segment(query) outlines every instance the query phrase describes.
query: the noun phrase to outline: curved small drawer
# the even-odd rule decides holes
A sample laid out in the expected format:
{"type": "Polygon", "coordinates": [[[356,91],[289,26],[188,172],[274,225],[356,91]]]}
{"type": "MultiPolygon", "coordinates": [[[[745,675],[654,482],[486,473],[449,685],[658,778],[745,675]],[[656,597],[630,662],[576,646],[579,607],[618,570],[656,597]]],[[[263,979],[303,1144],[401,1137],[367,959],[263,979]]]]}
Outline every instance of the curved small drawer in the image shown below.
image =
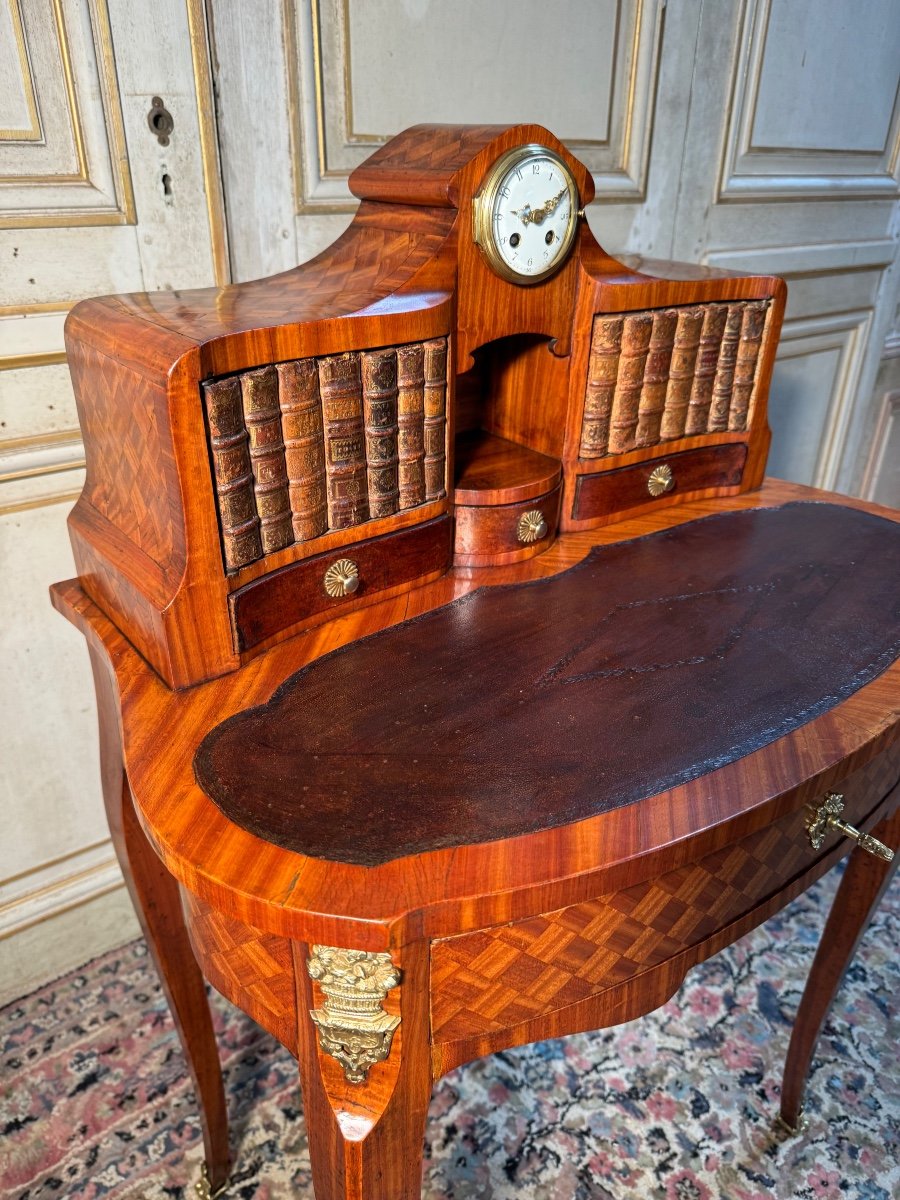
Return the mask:
{"type": "Polygon", "coordinates": [[[458,566],[503,565],[540,554],[552,544],[557,530],[562,488],[558,485],[541,496],[511,504],[494,506],[458,505],[455,510],[456,525],[453,559],[458,566]],[[546,532],[539,532],[542,524],[546,532]]]}

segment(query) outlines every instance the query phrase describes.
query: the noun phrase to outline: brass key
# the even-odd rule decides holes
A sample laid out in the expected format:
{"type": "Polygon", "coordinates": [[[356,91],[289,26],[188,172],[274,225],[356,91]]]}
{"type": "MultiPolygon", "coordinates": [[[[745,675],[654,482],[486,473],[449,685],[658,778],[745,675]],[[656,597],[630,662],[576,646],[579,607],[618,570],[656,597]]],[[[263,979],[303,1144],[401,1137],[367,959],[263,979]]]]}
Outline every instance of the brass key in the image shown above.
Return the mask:
{"type": "Polygon", "coordinates": [[[893,861],[894,851],[877,839],[840,819],[838,814],[844,810],[844,799],[842,794],[834,793],[827,793],[823,801],[812,813],[807,822],[807,828],[812,846],[816,850],[820,849],[829,830],[835,829],[855,841],[860,848],[888,862],[893,861]]]}

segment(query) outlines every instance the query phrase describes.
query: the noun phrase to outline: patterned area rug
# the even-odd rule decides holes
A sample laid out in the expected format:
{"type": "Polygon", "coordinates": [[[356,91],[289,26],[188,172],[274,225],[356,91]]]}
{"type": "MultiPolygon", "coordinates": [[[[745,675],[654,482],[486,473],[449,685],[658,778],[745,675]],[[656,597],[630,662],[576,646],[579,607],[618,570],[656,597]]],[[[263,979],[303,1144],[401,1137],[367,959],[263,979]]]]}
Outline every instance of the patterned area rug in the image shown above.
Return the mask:
{"type": "MultiPolygon", "coordinates": [[[[833,875],[766,925],[694,971],[675,999],[654,1015],[605,1032],[575,1036],[499,1054],[456,1070],[435,1087],[427,1125],[424,1200],[771,1200],[889,1200],[900,1195],[900,1074],[895,1053],[900,1035],[900,881],[892,888],[859,953],[819,1047],[807,1100],[809,1129],[799,1138],[782,1138],[773,1131],[779,1080],[794,1011],[836,880],[833,875]]],[[[193,1099],[176,1036],[144,945],[138,940],[1,1010],[2,1088],[0,1103],[0,1195],[6,1200],[94,1199],[189,1200],[202,1158],[193,1099]]],[[[293,1060],[276,1042],[223,1000],[215,998],[215,1014],[228,1091],[236,1167],[227,1195],[235,1200],[312,1199],[307,1143],[293,1060]]]]}

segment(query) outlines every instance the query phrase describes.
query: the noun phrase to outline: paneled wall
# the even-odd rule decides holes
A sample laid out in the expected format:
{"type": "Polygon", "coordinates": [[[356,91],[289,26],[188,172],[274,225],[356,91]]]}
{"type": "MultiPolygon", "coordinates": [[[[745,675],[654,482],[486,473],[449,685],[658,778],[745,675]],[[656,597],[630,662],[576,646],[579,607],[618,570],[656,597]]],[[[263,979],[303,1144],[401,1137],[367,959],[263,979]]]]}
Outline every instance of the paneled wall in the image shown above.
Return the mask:
{"type": "MultiPolygon", "coordinates": [[[[789,286],[788,306],[769,410],[774,439],[768,468],[772,474],[847,492],[860,492],[874,436],[885,437],[873,423],[873,386],[896,303],[900,130],[900,25],[894,0],[875,0],[860,6],[841,0],[743,0],[735,4],[704,6],[698,27],[697,60],[673,255],[746,270],[765,269],[785,276],[789,286]]],[[[900,505],[900,493],[883,499],[900,505]]]]}
{"type": "Polygon", "coordinates": [[[133,933],[101,813],[90,680],[82,640],[47,606],[46,585],[72,572],[64,518],[82,480],[82,451],[62,350],[62,326],[68,307],[84,294],[209,284],[234,279],[266,275],[312,256],[346,227],[355,205],[346,181],[352,168],[394,132],[419,121],[541,121],[560,135],[596,174],[598,197],[587,218],[606,248],[786,275],[791,295],[772,396],[773,473],[900,504],[900,324],[896,324],[900,28],[893,0],[558,0],[240,0],[42,0],[0,0],[0,556],[4,569],[0,717],[5,734],[0,811],[6,833],[0,847],[0,995],[12,995],[133,933]],[[161,96],[176,123],[165,146],[147,126],[153,97],[161,96]]]}
{"type": "Polygon", "coordinates": [[[730,0],[726,3],[673,0],[568,0],[550,7],[538,0],[499,3],[371,0],[251,1],[240,6],[211,0],[219,89],[220,134],[235,276],[249,279],[311,256],[340,232],[355,207],[346,180],[354,166],[399,128],[421,121],[540,121],[559,134],[595,173],[598,199],[587,216],[605,248],[786,275],[790,288],[787,325],[772,394],[772,473],[826,487],[867,492],[900,503],[889,482],[882,482],[895,417],[884,414],[872,392],[897,295],[900,22],[894,0],[730,0]],[[270,70],[272,47],[277,47],[282,70],[270,70]]]}
{"type": "Polygon", "coordinates": [[[215,187],[207,204],[203,172],[218,178],[202,3],[164,0],[151,8],[125,0],[0,0],[0,561],[3,581],[0,596],[0,825],[0,998],[21,994],[38,982],[134,934],[136,927],[107,834],[100,793],[92,686],[83,639],[49,608],[49,583],[74,573],[64,520],[83,482],[83,453],[64,355],[63,324],[71,304],[90,294],[212,283],[227,270],[224,219],[215,187]],[[176,123],[168,144],[162,146],[146,121],[155,95],[163,98],[176,123]]]}

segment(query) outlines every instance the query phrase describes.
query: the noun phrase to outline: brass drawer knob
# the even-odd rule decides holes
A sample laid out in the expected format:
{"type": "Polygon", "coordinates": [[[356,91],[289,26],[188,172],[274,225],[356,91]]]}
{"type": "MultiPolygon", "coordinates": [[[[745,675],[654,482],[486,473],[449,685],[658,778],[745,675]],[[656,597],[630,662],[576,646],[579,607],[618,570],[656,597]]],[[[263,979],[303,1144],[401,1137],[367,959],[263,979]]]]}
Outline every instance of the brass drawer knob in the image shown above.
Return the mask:
{"type": "Polygon", "coordinates": [[[893,861],[894,851],[877,839],[861,831],[840,819],[838,814],[844,810],[844,795],[833,793],[827,793],[822,803],[813,810],[807,822],[807,829],[812,846],[816,850],[820,849],[828,832],[833,829],[854,840],[861,849],[888,862],[893,861]]]}
{"type": "Polygon", "coordinates": [[[548,526],[542,511],[534,509],[523,513],[519,519],[516,531],[517,540],[523,544],[531,544],[544,538],[548,531],[548,526]]]}
{"type": "Polygon", "coordinates": [[[668,464],[661,464],[653,469],[647,481],[647,490],[652,497],[658,497],[672,490],[675,485],[674,475],[668,464]]]}
{"type": "Polygon", "coordinates": [[[326,571],[324,577],[324,587],[328,595],[334,598],[341,598],[352,594],[358,589],[360,581],[358,565],[352,560],[346,558],[335,561],[326,571]]]}

